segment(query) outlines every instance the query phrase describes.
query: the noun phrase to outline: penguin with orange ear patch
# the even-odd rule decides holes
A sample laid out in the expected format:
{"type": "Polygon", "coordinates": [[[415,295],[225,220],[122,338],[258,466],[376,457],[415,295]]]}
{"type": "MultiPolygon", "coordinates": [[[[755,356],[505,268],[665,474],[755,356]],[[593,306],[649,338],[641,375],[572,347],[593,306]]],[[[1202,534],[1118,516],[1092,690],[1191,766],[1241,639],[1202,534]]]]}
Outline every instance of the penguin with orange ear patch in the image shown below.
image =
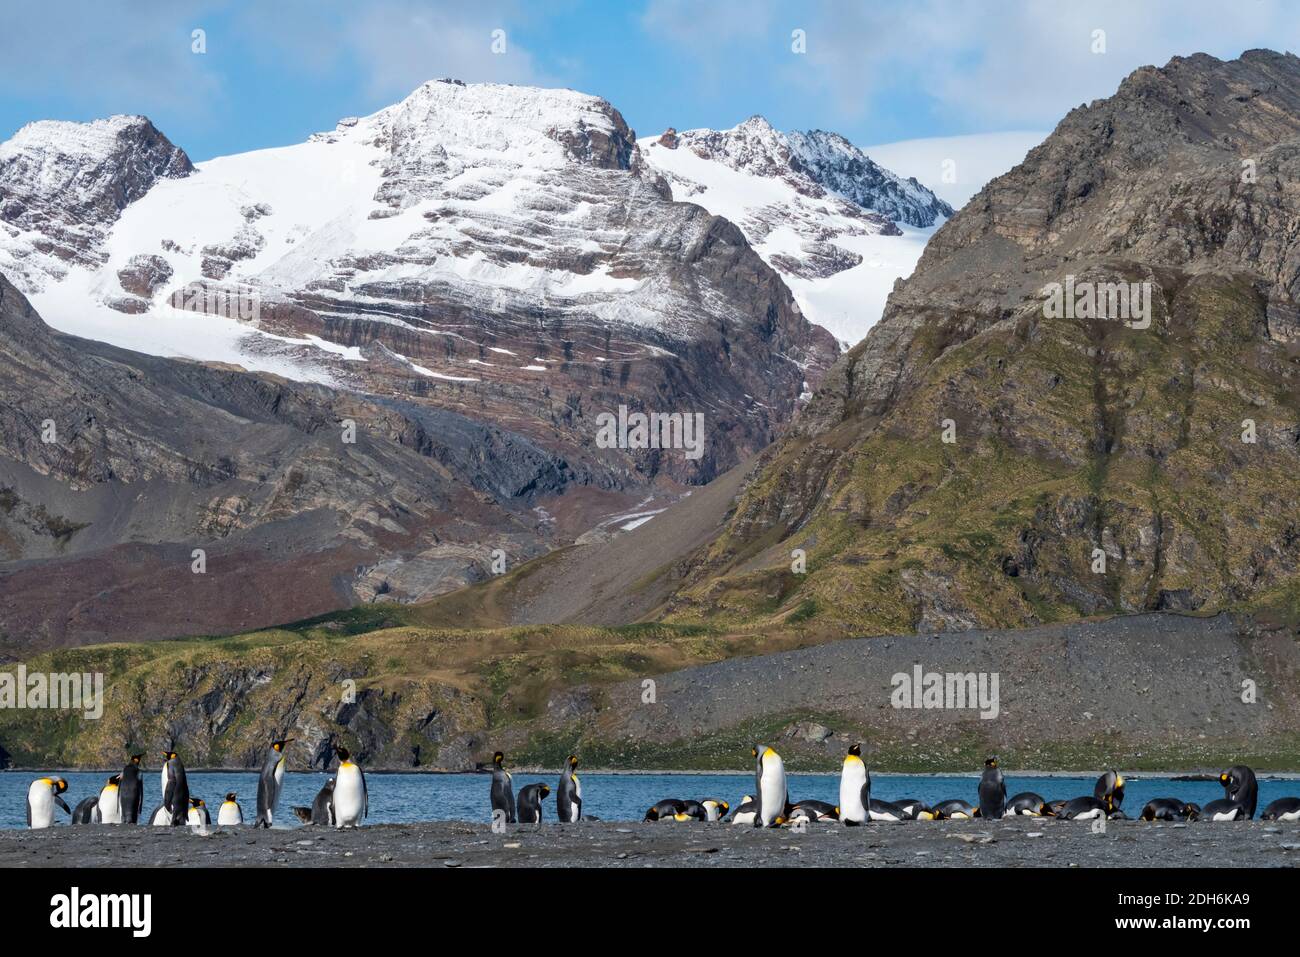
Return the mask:
{"type": "Polygon", "coordinates": [[[756,805],[755,826],[764,827],[778,826],[785,822],[785,813],[788,803],[787,781],[783,761],[777,752],[769,746],[760,744],[753,747],[751,752],[755,760],[756,805]]]}

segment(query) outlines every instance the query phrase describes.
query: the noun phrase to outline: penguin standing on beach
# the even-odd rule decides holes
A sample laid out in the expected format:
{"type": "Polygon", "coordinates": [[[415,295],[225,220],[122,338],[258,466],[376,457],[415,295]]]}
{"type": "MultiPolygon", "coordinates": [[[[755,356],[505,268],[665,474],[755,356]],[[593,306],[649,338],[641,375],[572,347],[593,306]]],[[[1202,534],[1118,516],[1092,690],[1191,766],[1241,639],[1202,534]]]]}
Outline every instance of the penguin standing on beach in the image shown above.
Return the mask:
{"type": "Polygon", "coordinates": [[[54,825],[54,810],[56,806],[61,808],[71,816],[72,812],[61,796],[67,789],[67,782],[61,778],[42,777],[32,782],[27,795],[26,808],[27,826],[32,829],[43,829],[54,825]]]}
{"type": "Polygon", "coordinates": [[[581,819],[582,798],[581,786],[576,771],[578,760],[575,755],[569,755],[565,768],[560,777],[556,795],[557,813],[559,820],[563,823],[575,823],[581,819]]]}
{"type": "Polygon", "coordinates": [[[548,785],[539,783],[528,784],[519,791],[517,807],[518,811],[517,819],[519,823],[530,824],[541,824],[543,816],[542,801],[550,795],[550,789],[548,785]]]}
{"type": "Polygon", "coordinates": [[[1116,770],[1109,770],[1099,777],[1094,787],[1094,798],[1106,805],[1107,814],[1119,809],[1123,801],[1125,784],[1124,778],[1116,770]]]}
{"type": "Polygon", "coordinates": [[[257,797],[257,814],[254,826],[268,828],[272,826],[274,812],[280,796],[285,772],[285,746],[294,739],[274,740],[263,764],[259,777],[257,797]]]}
{"type": "Polygon", "coordinates": [[[86,825],[98,823],[97,819],[98,809],[98,795],[93,795],[83,799],[75,805],[71,813],[70,824],[74,826],[86,825]]]}
{"type": "Polygon", "coordinates": [[[869,819],[870,793],[870,774],[861,756],[861,745],[856,743],[849,748],[843,760],[839,790],[839,803],[837,809],[839,820],[850,827],[867,823],[869,819]]]}
{"type": "Polygon", "coordinates": [[[337,828],[356,827],[364,820],[368,813],[368,793],[363,772],[359,765],[351,760],[350,752],[345,748],[336,745],[335,750],[340,762],[331,794],[331,816],[337,828]]]}
{"type": "Polygon", "coordinates": [[[1242,804],[1245,818],[1253,819],[1256,811],[1258,792],[1258,785],[1255,773],[1248,766],[1233,766],[1219,776],[1220,783],[1224,786],[1227,799],[1242,804]]]}
{"type": "Polygon", "coordinates": [[[705,820],[708,822],[720,822],[727,814],[730,807],[729,803],[723,800],[710,798],[700,802],[705,810],[706,815],[705,820]]]}
{"type": "Polygon", "coordinates": [[[1007,798],[1005,779],[998,765],[998,759],[996,755],[986,758],[982,775],[978,788],[980,818],[988,820],[997,820],[1002,818],[1005,812],[1007,798]]]}
{"type": "Polygon", "coordinates": [[[183,826],[186,822],[190,807],[190,794],[185,769],[175,750],[169,750],[163,754],[166,762],[162,773],[165,784],[163,792],[163,805],[169,812],[171,826],[183,826]]]}
{"type": "Polygon", "coordinates": [[[766,745],[755,745],[751,750],[755,763],[756,805],[755,826],[764,827],[778,826],[783,823],[788,800],[787,778],[782,759],[774,749],[766,745]]]}
{"type": "Polygon", "coordinates": [[[109,824],[123,824],[123,816],[120,790],[121,774],[111,776],[98,794],[96,809],[96,823],[109,824]]]}
{"type": "Polygon", "coordinates": [[[143,778],[141,772],[141,762],[144,754],[133,754],[121,773],[119,787],[119,796],[123,823],[135,825],[139,823],[143,808],[143,778]]]}
{"type": "Polygon", "coordinates": [[[511,775],[503,768],[504,756],[502,752],[496,751],[493,757],[493,766],[490,796],[493,820],[498,820],[498,814],[504,815],[505,823],[512,824],[517,823],[516,810],[511,775]]]}
{"type": "Polygon", "coordinates": [[[330,778],[322,787],[313,800],[308,820],[310,824],[330,826],[334,825],[332,796],[335,785],[335,778],[330,778]]]}
{"type": "Polygon", "coordinates": [[[225,795],[224,800],[219,809],[217,822],[219,826],[235,826],[243,824],[243,812],[237,801],[237,793],[230,792],[225,795]]]}

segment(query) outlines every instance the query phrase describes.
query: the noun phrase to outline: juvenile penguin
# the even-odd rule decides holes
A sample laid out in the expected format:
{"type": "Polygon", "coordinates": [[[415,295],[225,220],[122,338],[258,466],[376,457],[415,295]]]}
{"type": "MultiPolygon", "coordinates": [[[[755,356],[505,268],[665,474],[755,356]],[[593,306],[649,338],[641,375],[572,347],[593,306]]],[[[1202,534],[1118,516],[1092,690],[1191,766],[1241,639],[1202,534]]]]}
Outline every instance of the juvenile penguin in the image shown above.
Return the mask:
{"type": "Polygon", "coordinates": [[[335,750],[340,762],[331,796],[331,815],[337,828],[357,827],[365,818],[368,812],[368,795],[364,774],[359,765],[352,761],[348,750],[336,745],[335,750]]]}
{"type": "Polygon", "coordinates": [[[285,746],[294,739],[274,740],[265,759],[259,777],[257,797],[257,814],[254,827],[270,828],[273,823],[273,815],[281,793],[285,769],[285,746]]]}
{"type": "Polygon", "coordinates": [[[757,806],[755,826],[766,827],[778,826],[783,823],[788,800],[786,775],[782,759],[774,749],[765,745],[756,745],[750,750],[755,760],[755,780],[757,796],[756,801],[757,806]]]}
{"type": "Polygon", "coordinates": [[[532,824],[541,824],[543,817],[542,801],[549,796],[551,789],[546,784],[535,783],[524,786],[519,792],[517,804],[517,819],[519,823],[532,824]]]}
{"type": "Polygon", "coordinates": [[[211,821],[209,812],[205,801],[201,798],[192,796],[189,800],[190,807],[187,813],[186,823],[190,826],[203,826],[210,825],[211,821]]]}
{"type": "Polygon", "coordinates": [[[1042,797],[1034,792],[1020,792],[1006,802],[1003,817],[1029,816],[1033,817],[1046,816],[1051,816],[1051,811],[1042,797]]]}
{"type": "Polygon", "coordinates": [[[575,823],[581,819],[582,795],[581,786],[576,771],[579,759],[574,755],[569,755],[565,768],[560,777],[556,794],[557,816],[562,823],[575,823]]]}
{"type": "Polygon", "coordinates": [[[117,774],[110,777],[98,795],[96,811],[98,823],[109,824],[123,824],[123,818],[120,789],[121,775],[117,774]]]}
{"type": "Polygon", "coordinates": [[[493,766],[490,796],[493,820],[503,817],[505,823],[512,824],[516,823],[516,806],[512,784],[512,777],[503,767],[504,755],[498,750],[493,757],[493,766]]]}
{"type": "Polygon", "coordinates": [[[861,756],[861,745],[856,743],[849,748],[843,760],[839,788],[839,802],[837,812],[839,820],[846,825],[853,826],[867,823],[869,819],[868,809],[870,802],[870,774],[861,756]]]}
{"type": "Polygon", "coordinates": [[[134,825],[140,823],[144,798],[141,765],[143,754],[133,754],[120,775],[119,792],[123,823],[134,825]]]}
{"type": "Polygon", "coordinates": [[[332,796],[335,785],[335,778],[330,778],[322,787],[313,800],[309,815],[308,822],[314,825],[321,825],[330,826],[334,825],[332,796]]]}
{"type": "Polygon", "coordinates": [[[190,805],[190,796],[186,773],[183,765],[174,749],[163,753],[165,760],[163,777],[166,783],[163,792],[163,805],[169,810],[171,826],[181,826],[186,823],[190,805]]]}
{"type": "Polygon", "coordinates": [[[61,778],[42,777],[34,781],[29,787],[27,798],[27,826],[32,829],[43,829],[53,825],[55,816],[54,810],[56,805],[71,816],[71,810],[61,796],[67,789],[67,782],[61,778]]]}
{"type": "Polygon", "coordinates": [[[1266,820],[1292,823],[1300,821],[1300,798],[1292,797],[1284,797],[1273,801],[1266,807],[1261,815],[1261,820],[1266,820]]]}
{"type": "Polygon", "coordinates": [[[237,792],[228,792],[219,808],[217,824],[220,826],[235,826],[243,824],[243,816],[242,809],[237,802],[237,792]]]}
{"type": "Polygon", "coordinates": [[[1246,818],[1252,819],[1256,811],[1258,792],[1258,786],[1256,776],[1252,769],[1246,766],[1233,766],[1220,775],[1220,783],[1224,786],[1227,799],[1241,804],[1246,818]]]}
{"type": "Polygon", "coordinates": [[[742,797],[731,818],[731,823],[737,825],[752,826],[756,819],[757,806],[752,796],[747,794],[742,797]]]}
{"type": "Polygon", "coordinates": [[[995,755],[986,758],[978,789],[980,817],[989,820],[997,820],[1003,817],[1006,807],[1006,787],[1004,777],[998,765],[998,759],[995,755]]]}

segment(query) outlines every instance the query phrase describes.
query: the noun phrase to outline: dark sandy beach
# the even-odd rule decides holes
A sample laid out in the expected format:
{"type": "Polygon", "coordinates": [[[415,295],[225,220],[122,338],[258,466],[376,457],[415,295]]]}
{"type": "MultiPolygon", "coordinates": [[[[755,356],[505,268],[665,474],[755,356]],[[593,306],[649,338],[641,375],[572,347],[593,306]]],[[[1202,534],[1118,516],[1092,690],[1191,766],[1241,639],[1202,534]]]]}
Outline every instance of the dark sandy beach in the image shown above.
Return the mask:
{"type": "Polygon", "coordinates": [[[316,828],[264,831],[249,828],[211,829],[205,836],[185,829],[138,827],[58,827],[43,831],[0,830],[0,867],[179,867],[183,866],[346,867],[746,867],[766,866],[963,867],[1294,867],[1300,864],[1300,825],[1263,822],[1176,824],[1110,821],[1104,833],[1094,833],[1089,823],[1024,819],[983,826],[976,822],[927,822],[847,828],[836,825],[811,825],[803,832],[693,823],[640,824],[587,822],[577,825],[514,826],[498,835],[487,825],[448,822],[369,826],[349,831],[316,828]]]}

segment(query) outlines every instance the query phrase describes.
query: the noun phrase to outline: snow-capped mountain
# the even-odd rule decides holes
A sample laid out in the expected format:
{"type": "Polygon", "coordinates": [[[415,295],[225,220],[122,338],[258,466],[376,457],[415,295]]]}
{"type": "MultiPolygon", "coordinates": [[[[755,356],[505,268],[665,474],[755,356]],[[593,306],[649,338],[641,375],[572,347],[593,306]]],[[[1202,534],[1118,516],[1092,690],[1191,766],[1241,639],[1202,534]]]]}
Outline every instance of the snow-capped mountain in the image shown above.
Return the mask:
{"type": "Polygon", "coordinates": [[[73,266],[95,268],[103,263],[105,239],[123,209],[146,194],[158,180],[183,177],[194,171],[188,157],[142,116],[117,116],[88,123],[41,121],[26,125],[8,141],[0,144],[0,270],[28,294],[66,277],[73,266]]]}
{"type": "Polygon", "coordinates": [[[494,421],[563,450],[575,463],[611,457],[592,448],[592,416],[623,404],[665,411],[701,411],[717,424],[706,456],[689,462],[679,455],[613,453],[645,474],[705,480],[767,442],[836,353],[831,337],[808,323],[778,275],[757,256],[738,229],[691,204],[674,202],[665,180],[645,166],[633,133],[608,102],[579,92],[440,80],[424,84],[401,102],[293,146],[213,159],[190,170],[182,153],[168,165],[142,142],[142,157],[112,156],[77,145],[136,120],[118,117],[98,125],[40,124],[44,135],[19,134],[2,155],[36,156],[4,168],[4,193],[55,207],[59,191],[106,165],[154,171],[154,181],[116,190],[122,205],[111,212],[79,204],[78,228],[94,235],[94,255],[66,257],[61,269],[7,269],[42,248],[41,227],[6,213],[1,266],[54,328],[155,354],[219,361],[428,403],[494,421]]]}
{"type": "Polygon", "coordinates": [[[830,330],[845,344],[857,343],[879,316],[895,280],[909,274],[935,225],[954,211],[915,179],[905,179],[883,168],[841,136],[823,131],[782,133],[758,115],[729,130],[666,131],[662,136],[640,141],[647,161],[667,177],[675,199],[696,203],[738,224],[763,258],[781,273],[793,290],[805,316],[830,330]]]}

